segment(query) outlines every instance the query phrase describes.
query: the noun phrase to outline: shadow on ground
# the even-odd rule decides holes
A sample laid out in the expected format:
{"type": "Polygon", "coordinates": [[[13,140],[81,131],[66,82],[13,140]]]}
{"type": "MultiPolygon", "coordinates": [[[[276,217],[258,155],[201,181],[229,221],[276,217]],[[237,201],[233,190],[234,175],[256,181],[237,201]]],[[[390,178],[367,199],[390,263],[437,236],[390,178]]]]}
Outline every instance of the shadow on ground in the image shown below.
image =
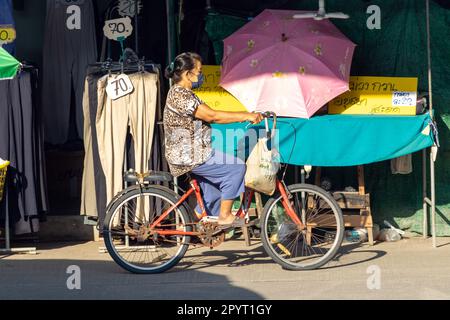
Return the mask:
{"type": "MultiPolygon", "coordinates": [[[[258,264],[276,264],[267,255],[260,242],[250,247],[245,247],[243,240],[240,247],[245,248],[240,250],[221,250],[220,246],[217,250],[208,250],[203,248],[191,249],[183,260],[179,265],[178,268],[193,270],[199,270],[214,266],[240,267],[258,264]]],[[[320,269],[328,269],[346,267],[364,263],[381,258],[387,253],[381,250],[377,250],[373,247],[363,246],[357,243],[350,243],[342,246],[335,258],[320,269]],[[347,255],[352,255],[346,257],[345,263],[343,257],[347,255]]]]}
{"type": "Polygon", "coordinates": [[[70,300],[74,299],[99,300],[108,300],[112,299],[125,300],[154,300],[159,299],[184,300],[189,299],[204,300],[231,299],[236,296],[242,299],[259,300],[264,298],[252,291],[234,286],[225,276],[208,273],[204,271],[188,270],[184,272],[177,272],[177,268],[164,274],[152,275],[135,275],[124,271],[111,261],[73,260],[62,260],[16,259],[12,260],[4,259],[0,261],[0,300],[36,300],[53,300],[57,299],[70,300]],[[68,285],[75,283],[74,273],[67,270],[72,266],[79,267],[81,290],[68,290],[68,285]]]}

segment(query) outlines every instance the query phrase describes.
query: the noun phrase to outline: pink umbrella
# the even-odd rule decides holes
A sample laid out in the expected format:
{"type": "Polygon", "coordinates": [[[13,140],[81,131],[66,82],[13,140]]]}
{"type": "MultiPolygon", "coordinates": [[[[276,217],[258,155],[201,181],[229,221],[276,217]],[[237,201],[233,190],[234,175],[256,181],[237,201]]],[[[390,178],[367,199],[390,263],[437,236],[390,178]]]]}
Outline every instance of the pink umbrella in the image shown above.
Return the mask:
{"type": "Polygon", "coordinates": [[[348,39],[328,20],[317,21],[313,19],[294,19],[293,16],[304,11],[266,10],[259,15],[224,41],[224,56],[222,70],[221,86],[232,94],[250,111],[273,111],[281,116],[309,118],[328,102],[337,96],[349,90],[349,80],[352,57],[356,45],[348,39]]]}

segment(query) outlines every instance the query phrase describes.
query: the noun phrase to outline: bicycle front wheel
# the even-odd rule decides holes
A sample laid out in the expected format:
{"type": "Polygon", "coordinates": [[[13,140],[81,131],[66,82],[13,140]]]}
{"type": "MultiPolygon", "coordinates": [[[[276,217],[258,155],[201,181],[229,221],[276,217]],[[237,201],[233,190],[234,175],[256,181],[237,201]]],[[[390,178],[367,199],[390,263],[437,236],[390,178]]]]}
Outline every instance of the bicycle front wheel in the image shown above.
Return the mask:
{"type": "Polygon", "coordinates": [[[269,200],[264,209],[261,225],[263,246],[270,257],[284,268],[290,270],[309,270],[316,269],[324,265],[334,257],[342,243],[344,232],[344,226],[342,212],[334,198],[324,190],[316,186],[304,184],[298,184],[287,187],[291,195],[290,203],[295,212],[305,226],[303,230],[296,225],[283,207],[281,195],[269,200]]]}
{"type": "MultiPolygon", "coordinates": [[[[182,235],[163,235],[150,232],[149,226],[165,212],[177,203],[179,197],[173,192],[152,186],[148,186],[141,189],[137,188],[125,194],[114,202],[106,216],[104,223],[103,234],[106,247],[113,260],[123,268],[132,273],[147,274],[161,273],[174,267],[183,257],[189,247],[190,236],[182,235]]],[[[180,206],[172,211],[159,225],[158,230],[165,231],[175,231],[192,232],[188,213],[184,207],[180,206]]]]}

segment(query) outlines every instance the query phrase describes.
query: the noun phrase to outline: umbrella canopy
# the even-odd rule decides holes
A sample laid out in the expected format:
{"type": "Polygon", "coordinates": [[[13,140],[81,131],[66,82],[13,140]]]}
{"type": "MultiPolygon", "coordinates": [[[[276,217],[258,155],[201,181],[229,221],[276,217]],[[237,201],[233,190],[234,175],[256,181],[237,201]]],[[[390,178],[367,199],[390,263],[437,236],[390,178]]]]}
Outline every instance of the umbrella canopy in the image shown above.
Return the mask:
{"type": "Polygon", "coordinates": [[[337,96],[349,90],[349,77],[354,50],[356,45],[348,39],[328,20],[317,21],[312,19],[293,19],[294,15],[303,11],[266,10],[224,41],[224,56],[222,70],[221,86],[231,93],[250,111],[272,111],[281,116],[309,118],[328,102],[337,96]]]}
{"type": "Polygon", "coordinates": [[[20,62],[18,61],[4,49],[0,47],[0,80],[9,79],[15,77],[20,66],[20,62]]]}

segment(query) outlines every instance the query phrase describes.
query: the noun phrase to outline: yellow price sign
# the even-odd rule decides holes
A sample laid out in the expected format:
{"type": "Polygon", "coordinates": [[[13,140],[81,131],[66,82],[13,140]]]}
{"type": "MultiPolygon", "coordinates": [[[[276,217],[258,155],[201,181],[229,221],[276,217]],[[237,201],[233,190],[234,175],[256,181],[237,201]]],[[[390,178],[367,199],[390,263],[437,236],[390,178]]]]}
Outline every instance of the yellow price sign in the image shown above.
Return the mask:
{"type": "Polygon", "coordinates": [[[13,25],[0,25],[0,45],[11,43],[15,41],[16,37],[16,31],[13,25]]]}
{"type": "Polygon", "coordinates": [[[208,65],[204,65],[202,68],[205,80],[201,88],[194,90],[198,97],[206,103],[210,107],[215,110],[226,111],[247,111],[245,107],[232,95],[221,87],[219,86],[221,75],[221,70],[220,66],[208,65]]]}
{"type": "Polygon", "coordinates": [[[394,77],[350,77],[350,91],[341,95],[333,100],[329,104],[329,114],[360,114],[383,115],[416,115],[418,78],[394,77]]]}

